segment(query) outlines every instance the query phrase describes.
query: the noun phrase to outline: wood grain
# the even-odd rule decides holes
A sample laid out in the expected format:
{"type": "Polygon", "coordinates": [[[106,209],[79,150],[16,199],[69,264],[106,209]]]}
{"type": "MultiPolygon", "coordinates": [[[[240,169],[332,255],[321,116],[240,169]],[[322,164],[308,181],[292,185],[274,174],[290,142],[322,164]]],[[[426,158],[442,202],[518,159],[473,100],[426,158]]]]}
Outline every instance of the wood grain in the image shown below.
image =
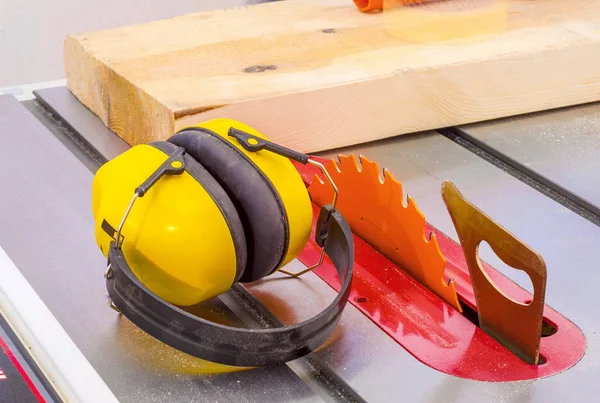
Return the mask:
{"type": "Polygon", "coordinates": [[[132,145],[170,137],[180,127],[217,117],[235,118],[258,129],[276,141],[306,153],[341,147],[407,133],[467,123],[600,100],[600,0],[569,2],[562,0],[460,0],[456,9],[434,6],[390,8],[377,13],[361,13],[350,0],[288,0],[217,11],[197,13],[135,26],[69,36],[63,44],[68,88],[110,128],[132,145]]]}

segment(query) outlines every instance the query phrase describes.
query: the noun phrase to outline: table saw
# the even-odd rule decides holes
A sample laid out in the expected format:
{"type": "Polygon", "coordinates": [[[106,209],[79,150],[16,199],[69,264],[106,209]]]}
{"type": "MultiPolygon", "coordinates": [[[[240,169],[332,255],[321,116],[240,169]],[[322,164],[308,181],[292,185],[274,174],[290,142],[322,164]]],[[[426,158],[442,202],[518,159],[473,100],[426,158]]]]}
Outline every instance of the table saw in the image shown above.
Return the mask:
{"type": "MultiPolygon", "coordinates": [[[[538,252],[547,264],[546,304],[575,326],[551,360],[583,347],[584,354],[559,372],[523,380],[484,380],[458,367],[471,365],[468,358],[454,362],[452,370],[437,370],[418,348],[433,332],[402,334],[408,327],[397,312],[376,304],[377,298],[393,293],[377,287],[368,298],[355,299],[346,306],[335,334],[320,348],[306,356],[284,364],[254,369],[236,369],[197,359],[161,343],[115,313],[109,304],[103,275],[107,265],[94,240],[90,188],[95,171],[107,161],[126,151],[130,146],[109,130],[63,86],[35,91],[33,99],[20,101],[11,95],[0,96],[0,182],[3,186],[0,208],[1,329],[0,394],[2,402],[67,401],[138,402],[291,401],[534,402],[595,401],[600,341],[597,334],[599,293],[594,290],[597,278],[600,197],[593,174],[600,164],[595,157],[600,146],[595,134],[600,128],[600,105],[586,105],[466,126],[406,135],[364,145],[319,153],[318,157],[331,158],[340,155],[361,155],[387,169],[418,204],[428,223],[457,246],[459,239],[439,191],[443,181],[451,180],[470,201],[538,252]]],[[[337,291],[321,276],[312,271],[295,280],[277,272],[272,277],[244,287],[258,305],[271,311],[281,323],[295,323],[315,313],[332,300],[337,291]]],[[[260,311],[244,306],[228,293],[197,307],[197,314],[224,318],[241,326],[260,321],[260,311]]],[[[506,267],[490,248],[479,251],[483,260],[531,293],[526,275],[506,267]]],[[[298,258],[288,265],[296,272],[307,266],[298,258]]],[[[561,334],[560,326],[547,340],[561,334]]],[[[379,281],[362,276],[360,282],[379,281]]],[[[451,315],[437,321],[452,321],[451,315]]]]}

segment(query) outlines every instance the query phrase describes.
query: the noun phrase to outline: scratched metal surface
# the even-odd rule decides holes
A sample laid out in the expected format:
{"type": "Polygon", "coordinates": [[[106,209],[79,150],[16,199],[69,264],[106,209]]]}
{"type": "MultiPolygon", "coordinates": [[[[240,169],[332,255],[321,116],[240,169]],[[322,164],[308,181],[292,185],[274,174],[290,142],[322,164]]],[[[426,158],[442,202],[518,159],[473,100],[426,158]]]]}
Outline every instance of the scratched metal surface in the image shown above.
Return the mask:
{"type": "MultiPolygon", "coordinates": [[[[331,156],[342,153],[362,154],[388,168],[413,196],[428,221],[455,239],[456,235],[439,193],[442,180],[453,180],[469,199],[543,255],[548,265],[547,303],[575,322],[585,333],[588,343],[587,353],[580,363],[565,373],[537,381],[505,384],[481,383],[447,376],[424,366],[386,336],[354,309],[347,309],[334,340],[315,354],[339,374],[352,388],[368,401],[385,401],[401,396],[407,401],[421,402],[484,401],[517,402],[536,402],[589,401],[597,388],[595,380],[600,373],[598,366],[600,342],[596,333],[600,320],[595,308],[600,302],[600,295],[593,290],[600,276],[594,268],[600,261],[600,254],[595,247],[600,240],[600,230],[594,225],[435,132],[390,139],[365,146],[321,154],[331,156]]],[[[334,295],[316,276],[309,276],[301,282],[274,280],[259,283],[249,289],[286,322],[300,319],[314,312],[334,295]]],[[[493,254],[489,250],[481,256],[522,284],[523,279],[502,268],[493,254]]],[[[91,131],[82,134],[87,137],[96,135],[91,131]]],[[[98,119],[87,111],[89,119],[98,119]]]]}

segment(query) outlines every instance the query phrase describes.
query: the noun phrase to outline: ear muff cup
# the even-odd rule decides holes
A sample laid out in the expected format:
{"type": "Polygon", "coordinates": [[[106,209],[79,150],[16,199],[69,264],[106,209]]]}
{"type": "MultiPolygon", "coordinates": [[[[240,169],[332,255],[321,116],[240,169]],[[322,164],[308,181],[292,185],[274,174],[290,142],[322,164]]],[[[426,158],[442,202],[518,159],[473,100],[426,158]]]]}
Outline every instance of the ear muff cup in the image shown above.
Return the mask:
{"type": "Polygon", "coordinates": [[[258,280],[268,275],[278,268],[285,257],[289,241],[289,229],[286,211],[275,187],[260,169],[244,154],[221,136],[205,128],[193,127],[178,132],[167,141],[185,149],[187,153],[203,165],[226,192],[237,210],[244,229],[247,247],[247,264],[238,282],[250,282],[258,280]]]}
{"type": "MultiPolygon", "coordinates": [[[[208,193],[218,206],[230,230],[236,252],[236,274],[235,281],[239,281],[247,264],[247,248],[243,225],[240,219],[235,206],[228,196],[226,192],[204,166],[196,160],[191,155],[184,155],[184,159],[186,166],[186,170],[208,193]]],[[[158,141],[148,144],[169,155],[176,151],[176,145],[162,141],[158,141]]]]}

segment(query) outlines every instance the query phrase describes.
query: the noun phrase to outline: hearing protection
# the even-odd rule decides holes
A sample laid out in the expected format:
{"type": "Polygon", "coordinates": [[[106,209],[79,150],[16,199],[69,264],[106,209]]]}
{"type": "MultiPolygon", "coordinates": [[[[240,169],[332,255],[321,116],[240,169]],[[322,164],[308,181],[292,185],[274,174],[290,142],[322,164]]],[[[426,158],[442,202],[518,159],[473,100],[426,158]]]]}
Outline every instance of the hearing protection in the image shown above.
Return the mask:
{"type": "Polygon", "coordinates": [[[339,276],[341,288],[335,299],[322,312],[299,324],[270,329],[247,329],[218,324],[191,314],[183,309],[224,293],[235,284],[258,281],[280,270],[303,250],[311,233],[313,219],[312,204],[307,189],[292,161],[316,164],[329,177],[324,167],[307,156],[276,144],[251,127],[230,119],[216,119],[179,130],[170,139],[135,146],[101,166],[93,178],[92,203],[97,245],[107,259],[106,286],[114,308],[143,330],[162,342],[196,357],[223,364],[243,366],[262,366],[286,362],[306,355],[324,343],[335,329],[349,296],[354,256],[352,234],[346,221],[335,208],[335,201],[321,209],[315,232],[316,243],[331,260],[339,276]]]}

